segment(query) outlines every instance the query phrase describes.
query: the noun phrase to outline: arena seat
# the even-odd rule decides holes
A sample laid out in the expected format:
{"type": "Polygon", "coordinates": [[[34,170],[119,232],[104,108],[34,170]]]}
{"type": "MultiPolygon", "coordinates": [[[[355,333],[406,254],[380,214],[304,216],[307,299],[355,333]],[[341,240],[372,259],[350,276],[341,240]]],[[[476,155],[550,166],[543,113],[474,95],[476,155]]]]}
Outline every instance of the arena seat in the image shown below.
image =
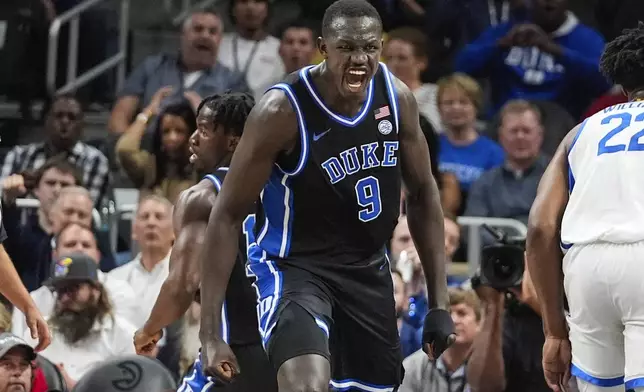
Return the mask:
{"type": "Polygon", "coordinates": [[[46,380],[48,388],[48,392],[67,392],[68,390],[62,374],[54,364],[45,358],[39,355],[36,360],[38,367],[42,370],[46,380]]]}

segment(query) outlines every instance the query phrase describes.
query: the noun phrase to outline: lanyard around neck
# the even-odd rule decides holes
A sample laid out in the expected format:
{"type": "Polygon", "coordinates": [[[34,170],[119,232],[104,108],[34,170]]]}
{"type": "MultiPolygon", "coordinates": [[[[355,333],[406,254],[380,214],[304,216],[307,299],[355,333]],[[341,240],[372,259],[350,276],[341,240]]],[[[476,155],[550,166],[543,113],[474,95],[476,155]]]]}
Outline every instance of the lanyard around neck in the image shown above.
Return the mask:
{"type": "Polygon", "coordinates": [[[235,34],[232,41],[232,47],[234,66],[234,70],[241,73],[242,75],[246,76],[253,59],[256,53],[260,41],[254,41],[253,45],[243,68],[243,70],[240,69],[239,64],[238,43],[239,35],[235,34]]]}

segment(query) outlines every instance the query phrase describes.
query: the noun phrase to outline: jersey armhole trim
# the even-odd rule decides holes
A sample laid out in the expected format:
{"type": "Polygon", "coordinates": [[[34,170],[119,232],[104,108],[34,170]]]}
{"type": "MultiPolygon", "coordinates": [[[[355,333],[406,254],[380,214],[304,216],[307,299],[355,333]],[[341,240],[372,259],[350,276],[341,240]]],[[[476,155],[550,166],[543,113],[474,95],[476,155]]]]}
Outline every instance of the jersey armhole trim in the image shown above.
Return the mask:
{"type": "Polygon", "coordinates": [[[572,168],[570,157],[572,150],[589,120],[591,118],[588,118],[583,121],[574,137],[572,142],[567,152],[566,157],[568,168],[568,189],[569,195],[572,194],[573,189],[575,184],[575,177],[572,168]]]}
{"type": "Polygon", "coordinates": [[[570,152],[571,153],[573,148],[580,136],[583,130],[588,122],[590,118],[586,118],[582,123],[573,139],[573,140],[567,152],[567,156],[570,156],[570,152]]]}
{"type": "Polygon", "coordinates": [[[207,174],[209,175],[205,175],[204,179],[207,179],[211,181],[215,187],[218,194],[220,192],[221,188],[222,185],[220,180],[215,176],[212,174],[207,174]]]}
{"type": "Polygon", "coordinates": [[[392,107],[393,114],[396,127],[396,132],[399,133],[399,126],[398,97],[394,85],[392,78],[392,75],[384,63],[380,63],[380,65],[383,69],[383,73],[384,73],[387,91],[389,96],[392,107]]]}
{"type": "Polygon", "coordinates": [[[298,128],[300,135],[301,143],[300,156],[297,164],[294,170],[290,172],[281,168],[277,162],[275,164],[283,173],[290,176],[294,176],[300,173],[304,168],[308,158],[309,150],[308,133],[302,110],[301,109],[292,88],[288,84],[282,83],[278,83],[267,90],[277,89],[283,91],[288,99],[291,105],[295,111],[297,116],[298,128]]]}

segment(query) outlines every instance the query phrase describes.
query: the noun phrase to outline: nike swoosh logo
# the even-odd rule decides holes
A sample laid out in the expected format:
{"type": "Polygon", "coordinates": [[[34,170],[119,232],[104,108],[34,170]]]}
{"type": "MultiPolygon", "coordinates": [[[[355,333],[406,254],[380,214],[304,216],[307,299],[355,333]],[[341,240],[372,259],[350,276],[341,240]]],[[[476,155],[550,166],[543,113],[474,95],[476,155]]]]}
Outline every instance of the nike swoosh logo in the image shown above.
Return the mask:
{"type": "Polygon", "coordinates": [[[313,136],[313,140],[316,141],[317,141],[329,132],[331,131],[331,129],[327,129],[325,132],[318,134],[314,134],[313,136]]]}

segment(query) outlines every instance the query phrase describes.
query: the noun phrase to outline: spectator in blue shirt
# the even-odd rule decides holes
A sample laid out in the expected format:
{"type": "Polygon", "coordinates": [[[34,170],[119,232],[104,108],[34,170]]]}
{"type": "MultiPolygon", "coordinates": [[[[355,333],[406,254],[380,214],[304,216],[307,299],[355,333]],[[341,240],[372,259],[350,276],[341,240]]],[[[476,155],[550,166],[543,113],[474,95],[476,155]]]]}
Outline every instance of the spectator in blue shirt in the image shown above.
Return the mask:
{"type": "Polygon", "coordinates": [[[529,24],[511,20],[488,29],[476,40],[465,47],[456,58],[455,69],[459,72],[467,73],[476,77],[489,77],[491,84],[492,92],[492,114],[496,112],[504,103],[512,99],[519,99],[553,101],[568,109],[573,116],[578,118],[591,101],[607,90],[610,86],[599,70],[599,60],[605,43],[600,34],[591,28],[582,24],[578,20],[567,8],[567,0],[534,0],[529,24]]]}
{"type": "MultiPolygon", "coordinates": [[[[439,168],[441,172],[452,172],[457,178],[461,188],[463,201],[467,200],[467,194],[471,185],[487,170],[501,165],[504,160],[504,153],[500,146],[490,139],[478,133],[476,126],[477,115],[482,106],[483,101],[481,88],[475,80],[465,74],[454,74],[439,81],[437,97],[439,111],[444,127],[444,131],[440,136],[439,168]]],[[[464,202],[458,210],[458,215],[461,215],[464,208],[464,202]]]]}
{"type": "Polygon", "coordinates": [[[501,110],[500,119],[499,140],[506,154],[506,160],[504,164],[483,174],[472,186],[467,203],[465,215],[470,216],[491,217],[515,219],[527,224],[529,212],[535,198],[539,182],[547,166],[549,161],[541,152],[544,133],[541,116],[538,108],[526,101],[520,100],[509,101],[501,110]]]}
{"type": "Polygon", "coordinates": [[[408,310],[409,302],[409,298],[405,282],[403,280],[401,273],[394,269],[391,274],[394,288],[395,309],[400,337],[400,341],[404,358],[421,348],[421,336],[418,332],[419,328],[409,323],[405,316],[408,310]]]}

